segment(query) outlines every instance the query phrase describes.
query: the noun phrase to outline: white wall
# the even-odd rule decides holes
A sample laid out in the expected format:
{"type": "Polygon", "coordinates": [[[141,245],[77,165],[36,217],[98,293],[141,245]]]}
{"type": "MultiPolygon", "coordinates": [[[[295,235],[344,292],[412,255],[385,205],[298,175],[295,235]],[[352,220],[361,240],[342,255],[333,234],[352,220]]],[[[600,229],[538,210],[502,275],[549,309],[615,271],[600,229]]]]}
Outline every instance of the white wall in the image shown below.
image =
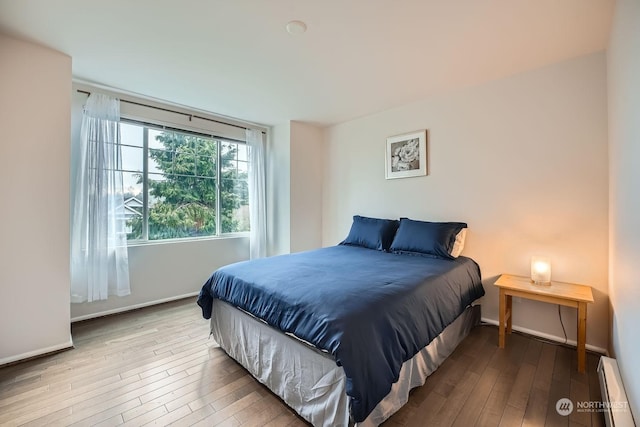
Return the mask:
{"type": "Polygon", "coordinates": [[[273,126],[267,148],[267,222],[269,226],[267,235],[269,256],[284,254],[290,253],[290,226],[291,220],[290,216],[291,208],[290,200],[291,176],[290,123],[273,126]]]}
{"type": "Polygon", "coordinates": [[[636,421],[640,421],[640,346],[638,328],[640,324],[640,288],[637,268],[640,257],[640,24],[640,3],[636,0],[617,0],[607,60],[609,114],[610,226],[610,291],[613,313],[612,346],[618,360],[623,380],[636,421]]]}
{"type": "Polygon", "coordinates": [[[319,248],[322,244],[322,179],[324,154],[323,145],[323,130],[310,124],[293,121],[275,126],[272,130],[272,138],[268,147],[268,183],[267,187],[268,211],[270,229],[268,234],[269,248],[268,252],[270,256],[319,248]]]}
{"type": "MultiPolygon", "coordinates": [[[[161,242],[129,246],[129,262],[131,294],[124,297],[111,296],[108,300],[77,304],[71,304],[71,320],[78,320],[115,312],[196,294],[214,270],[228,264],[248,259],[249,255],[249,237],[226,237],[191,241],[161,242]]],[[[73,91],[72,106],[72,127],[71,150],[75,151],[79,140],[83,104],[87,96],[73,91]]]]}
{"type": "Polygon", "coordinates": [[[0,169],[0,198],[2,205],[0,220],[0,364],[71,346],[69,320],[69,165],[71,58],[63,54],[40,46],[0,35],[0,141],[3,163],[0,169]]]}
{"type": "Polygon", "coordinates": [[[290,188],[291,192],[290,211],[291,223],[290,248],[291,252],[298,252],[317,248],[322,246],[322,180],[324,152],[323,147],[323,130],[310,124],[298,122],[291,122],[291,175],[290,188]]]}
{"type": "Polygon", "coordinates": [[[249,247],[248,237],[237,237],[177,242],[153,243],[129,247],[129,262],[131,294],[124,297],[111,296],[108,300],[77,304],[71,304],[71,318],[75,320],[94,317],[98,314],[116,312],[157,302],[170,300],[198,293],[209,276],[218,268],[231,263],[248,259],[249,247]]]}
{"type": "MultiPolygon", "coordinates": [[[[337,125],[327,129],[324,182],[323,245],[334,245],[347,235],[354,214],[392,218],[403,216],[432,221],[466,221],[470,226],[464,255],[474,258],[481,267],[487,294],[482,300],[484,317],[497,321],[498,295],[492,283],[501,272],[528,275],[530,256],[537,254],[551,256],[553,279],[593,285],[596,302],[588,308],[587,344],[603,349],[607,347],[608,203],[607,130],[605,56],[600,53],[556,64],[472,88],[465,89],[337,125]],[[385,180],[384,167],[385,138],[420,129],[428,129],[429,175],[425,177],[385,180]]],[[[552,336],[563,336],[555,305],[526,301],[514,303],[514,325],[552,336]]],[[[569,338],[575,340],[576,309],[562,308],[569,338]]]]}

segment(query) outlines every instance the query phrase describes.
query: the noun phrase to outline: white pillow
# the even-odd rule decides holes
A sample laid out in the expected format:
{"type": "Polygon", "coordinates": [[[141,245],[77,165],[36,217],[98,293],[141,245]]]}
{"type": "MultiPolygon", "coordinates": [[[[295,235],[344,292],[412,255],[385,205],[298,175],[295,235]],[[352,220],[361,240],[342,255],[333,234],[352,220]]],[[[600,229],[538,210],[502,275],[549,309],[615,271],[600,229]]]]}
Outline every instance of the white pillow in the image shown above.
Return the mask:
{"type": "Polygon", "coordinates": [[[456,236],[456,239],[453,247],[451,251],[450,255],[455,258],[459,257],[463,250],[465,241],[467,228],[463,228],[456,236]]]}

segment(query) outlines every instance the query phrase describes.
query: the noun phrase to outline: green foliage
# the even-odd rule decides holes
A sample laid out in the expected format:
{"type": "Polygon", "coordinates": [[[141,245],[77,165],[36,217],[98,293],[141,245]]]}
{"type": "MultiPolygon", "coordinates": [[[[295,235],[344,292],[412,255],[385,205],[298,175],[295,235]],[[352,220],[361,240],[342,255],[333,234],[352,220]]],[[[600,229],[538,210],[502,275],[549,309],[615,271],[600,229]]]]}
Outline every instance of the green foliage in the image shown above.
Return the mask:
{"type": "MultiPolygon", "coordinates": [[[[217,235],[216,224],[217,186],[216,187],[218,141],[172,132],[164,132],[155,138],[163,145],[163,149],[149,149],[149,164],[154,161],[161,174],[149,174],[149,240],[217,235]]],[[[245,172],[238,173],[236,167],[237,145],[221,142],[220,203],[221,232],[248,231],[248,225],[238,220],[237,209],[248,206],[247,177],[245,172]]],[[[134,218],[128,223],[132,231],[130,238],[140,238],[142,234],[142,218],[134,218]]],[[[140,175],[139,184],[144,179],[140,175]]]]}

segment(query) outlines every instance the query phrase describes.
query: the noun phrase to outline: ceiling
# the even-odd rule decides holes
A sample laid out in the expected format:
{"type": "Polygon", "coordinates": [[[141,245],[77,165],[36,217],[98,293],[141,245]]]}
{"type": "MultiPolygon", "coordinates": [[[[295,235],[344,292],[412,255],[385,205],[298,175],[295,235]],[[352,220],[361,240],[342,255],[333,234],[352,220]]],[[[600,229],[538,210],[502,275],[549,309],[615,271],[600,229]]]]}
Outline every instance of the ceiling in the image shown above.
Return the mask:
{"type": "Polygon", "coordinates": [[[268,125],[297,120],[326,126],[402,105],[443,92],[508,76],[526,70],[604,49],[607,43],[614,0],[244,0],[0,0],[0,32],[40,43],[72,56],[74,77],[208,111],[268,125]],[[309,28],[305,34],[288,34],[284,26],[291,20],[303,20],[309,28]]]}

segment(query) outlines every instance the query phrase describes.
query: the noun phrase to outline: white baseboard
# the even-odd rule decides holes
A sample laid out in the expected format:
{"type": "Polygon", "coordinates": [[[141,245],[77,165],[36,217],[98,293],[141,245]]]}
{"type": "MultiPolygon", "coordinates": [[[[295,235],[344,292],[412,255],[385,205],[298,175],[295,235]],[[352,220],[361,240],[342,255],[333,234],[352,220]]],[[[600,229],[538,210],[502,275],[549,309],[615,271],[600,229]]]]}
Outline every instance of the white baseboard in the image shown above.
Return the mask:
{"type": "MultiPolygon", "coordinates": [[[[521,332],[559,343],[564,343],[564,338],[557,336],[534,330],[514,325],[513,324],[512,329],[521,332]]],[[[608,352],[606,349],[588,344],[586,344],[586,349],[595,352],[608,356],[608,352]]],[[[486,323],[495,325],[499,325],[498,320],[490,319],[483,317],[482,316],[481,321],[486,323]]],[[[567,344],[573,346],[577,346],[577,342],[574,340],[567,340],[567,344]]]]}
{"type": "Polygon", "coordinates": [[[105,311],[79,316],[71,318],[71,323],[105,316],[129,311],[150,306],[155,305],[191,297],[199,295],[199,291],[190,293],[148,302],[127,306],[105,311]]]}
{"type": "Polygon", "coordinates": [[[66,349],[73,348],[73,341],[70,335],[68,342],[63,343],[56,345],[40,349],[35,350],[17,355],[13,356],[7,357],[0,359],[0,366],[15,362],[40,356],[66,349]]]}

